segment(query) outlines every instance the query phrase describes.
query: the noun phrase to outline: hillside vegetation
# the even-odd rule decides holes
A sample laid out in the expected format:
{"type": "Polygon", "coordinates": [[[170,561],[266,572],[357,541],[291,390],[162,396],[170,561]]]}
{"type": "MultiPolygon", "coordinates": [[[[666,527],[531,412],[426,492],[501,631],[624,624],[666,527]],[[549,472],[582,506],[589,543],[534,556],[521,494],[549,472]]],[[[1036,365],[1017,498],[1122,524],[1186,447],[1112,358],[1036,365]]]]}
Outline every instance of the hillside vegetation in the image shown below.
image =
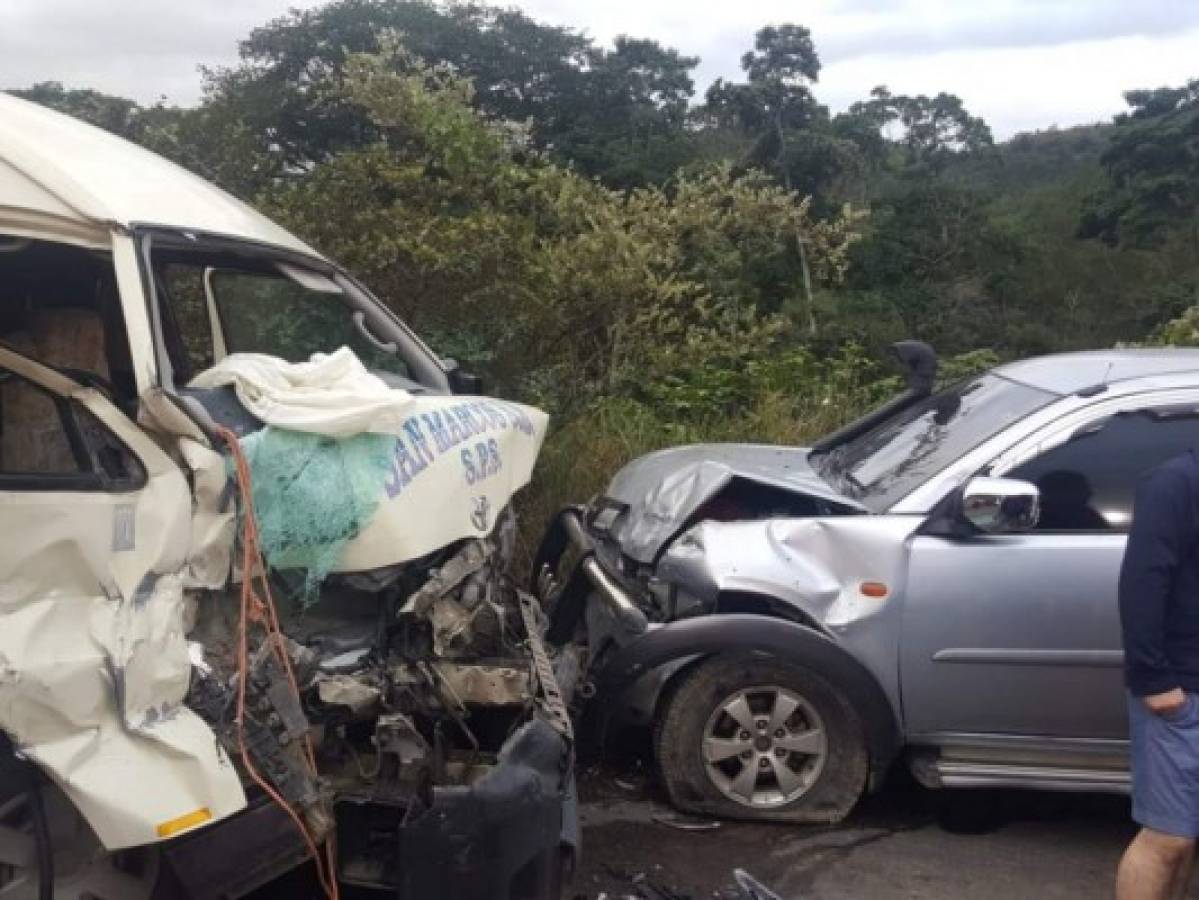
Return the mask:
{"type": "Polygon", "coordinates": [[[698,60],[653,40],[625,36],[602,48],[578,31],[542,25],[519,12],[470,3],[441,4],[399,0],[342,0],[264,24],[244,39],[238,66],[206,71],[206,99],[196,108],[146,107],[82,87],[43,83],[13,92],[78,116],[163,153],[260,207],[363,278],[442,353],[487,376],[490,390],[543,405],[554,415],[555,427],[530,504],[534,522],[564,499],[585,499],[626,458],[668,443],[698,440],[805,441],[893,389],[882,351],[894,339],[930,340],[956,375],[1008,358],[1063,349],[1199,339],[1199,83],[1127,93],[1128,111],[1110,123],[1024,134],[1002,143],[954,95],[902,96],[881,86],[840,114],[819,103],[820,59],[814,37],[800,24],[766,25],[744,55],[740,80],[719,80],[698,97],[691,77],[698,60]]]}

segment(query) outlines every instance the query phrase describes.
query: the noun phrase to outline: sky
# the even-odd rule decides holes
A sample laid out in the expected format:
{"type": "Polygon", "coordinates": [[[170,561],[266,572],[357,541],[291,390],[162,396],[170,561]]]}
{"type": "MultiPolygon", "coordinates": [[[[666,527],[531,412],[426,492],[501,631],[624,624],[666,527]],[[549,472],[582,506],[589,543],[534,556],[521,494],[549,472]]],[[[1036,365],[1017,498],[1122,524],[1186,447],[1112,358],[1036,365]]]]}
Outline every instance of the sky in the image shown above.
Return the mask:
{"type": "MultiPolygon", "coordinates": [[[[739,56],[752,45],[754,31],[766,24],[792,21],[810,28],[824,67],[815,94],[837,112],[883,83],[895,94],[950,92],[961,96],[971,112],[988,120],[999,139],[1020,131],[1103,121],[1123,109],[1123,90],[1177,84],[1199,76],[1199,0],[720,0],[492,0],[499,5],[516,5],[540,21],[577,28],[603,44],[620,34],[653,38],[702,59],[695,76],[700,93],[715,77],[739,78],[739,56]]],[[[313,0],[0,0],[0,88],[22,87],[43,80],[58,80],[71,87],[90,87],[147,102],[197,103],[202,82],[198,66],[228,65],[237,59],[237,42],[253,28],[293,8],[319,5],[313,0]]]]}

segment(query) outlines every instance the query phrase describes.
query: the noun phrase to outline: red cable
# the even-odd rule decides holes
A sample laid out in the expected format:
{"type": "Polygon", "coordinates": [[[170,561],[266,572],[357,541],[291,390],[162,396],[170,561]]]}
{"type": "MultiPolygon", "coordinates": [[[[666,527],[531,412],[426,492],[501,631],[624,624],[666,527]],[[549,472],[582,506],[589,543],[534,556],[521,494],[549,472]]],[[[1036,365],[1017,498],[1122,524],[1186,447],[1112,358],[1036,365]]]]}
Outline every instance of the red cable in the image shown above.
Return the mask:
{"type": "MultiPolygon", "coordinates": [[[[322,889],[328,900],[339,900],[339,889],[336,878],[335,849],[331,836],[325,842],[325,852],[323,860],[318,843],[301,817],[255,768],[246,747],[244,730],[245,688],[248,675],[248,621],[252,615],[263,623],[269,641],[287,676],[290,686],[299,698],[299,688],[284,642],[276,609],[265,574],[265,569],[258,541],[257,524],[253,506],[250,472],[236,433],[219,426],[216,432],[228,445],[235,462],[237,483],[244,509],[242,575],[243,579],[238,634],[238,685],[236,715],[238,743],[243,764],[251,777],[266,794],[287,813],[299,831],[313,860],[322,889]],[[254,577],[259,579],[266,598],[265,603],[254,591],[254,577]]],[[[318,774],[310,736],[306,734],[304,740],[306,768],[313,777],[318,774]]]]}

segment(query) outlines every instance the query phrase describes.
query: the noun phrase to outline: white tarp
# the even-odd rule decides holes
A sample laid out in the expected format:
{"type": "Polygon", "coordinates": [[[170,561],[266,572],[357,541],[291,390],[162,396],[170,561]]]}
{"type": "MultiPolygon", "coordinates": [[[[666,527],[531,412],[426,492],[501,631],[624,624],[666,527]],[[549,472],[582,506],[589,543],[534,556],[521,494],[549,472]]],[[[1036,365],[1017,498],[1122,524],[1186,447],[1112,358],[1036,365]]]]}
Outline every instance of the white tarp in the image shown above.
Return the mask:
{"type": "Polygon", "coordinates": [[[195,378],[190,386],[203,389],[232,385],[243,407],[270,426],[342,438],[364,433],[384,434],[395,438],[391,470],[379,485],[380,503],[369,525],[347,546],[336,571],[352,571],[372,569],[417,558],[460,539],[487,535],[517,490],[528,482],[549,422],[545,413],[529,406],[482,397],[419,396],[392,388],[368,371],[352,351],[344,347],[329,355],[317,354],[307,363],[293,363],[260,354],[231,354],[195,378]]]}

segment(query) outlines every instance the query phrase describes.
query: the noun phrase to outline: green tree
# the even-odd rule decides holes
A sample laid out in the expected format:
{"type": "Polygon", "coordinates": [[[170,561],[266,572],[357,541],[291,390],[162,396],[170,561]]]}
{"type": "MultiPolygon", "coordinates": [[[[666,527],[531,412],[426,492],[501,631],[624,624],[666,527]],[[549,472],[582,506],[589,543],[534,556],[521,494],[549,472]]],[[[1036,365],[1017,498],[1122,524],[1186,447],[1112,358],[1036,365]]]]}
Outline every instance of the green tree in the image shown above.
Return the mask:
{"type": "MultiPolygon", "coordinates": [[[[739,129],[753,141],[741,164],[763,169],[775,176],[787,191],[814,198],[821,213],[830,213],[836,205],[828,203],[845,181],[861,174],[862,158],[856,144],[830,131],[828,110],[817,102],[810,87],[818,80],[821,64],[809,30],[793,23],[766,27],[756,32],[754,49],[744,54],[740,63],[747,81],[735,84],[719,78],[707,91],[705,115],[714,122],[739,129]]],[[[793,244],[800,264],[803,291],[800,315],[811,338],[819,333],[812,270],[803,233],[796,231],[793,244]]]]}
{"type": "Polygon", "coordinates": [[[1116,119],[1117,127],[1101,159],[1109,182],[1087,200],[1079,228],[1080,237],[1100,239],[1112,246],[1160,247],[1173,235],[1180,234],[1191,243],[1192,251],[1199,254],[1199,78],[1177,88],[1130,91],[1124,95],[1131,109],[1116,119]]]}
{"type": "Polygon", "coordinates": [[[851,295],[840,300],[845,309],[837,324],[839,333],[875,345],[903,337],[917,337],[932,342],[945,352],[960,352],[982,346],[1006,348],[1007,338],[1022,328],[1026,311],[1005,287],[1026,258],[1022,242],[990,219],[986,196],[970,188],[935,179],[903,184],[874,204],[867,236],[853,249],[850,281],[851,295]]]}
{"type": "Polygon", "coordinates": [[[911,169],[936,173],[940,171],[952,155],[977,152],[994,145],[991,130],[984,120],[970,114],[959,97],[942,92],[930,98],[924,95],[894,95],[883,85],[871,90],[871,99],[851,105],[848,115],[880,131],[895,123],[903,130],[897,142],[904,149],[904,164],[911,169]]]}
{"type": "Polygon", "coordinates": [[[666,188],[612,191],[530,150],[523,134],[478,114],[469,82],[445,67],[424,65],[394,47],[384,53],[349,57],[337,87],[371,124],[379,139],[366,147],[341,151],[297,180],[280,182],[267,194],[269,209],[289,226],[358,272],[437,345],[469,358],[471,348],[487,348],[489,373],[503,386],[559,410],[578,408],[596,397],[633,394],[670,410],[744,402],[752,382],[741,376],[732,387],[708,390],[723,373],[749,371],[747,361],[776,353],[787,322],[768,313],[794,292],[797,272],[792,242],[797,233],[805,240],[814,277],[833,284],[843,276],[854,225],[848,220],[813,222],[805,205],[758,173],[735,176],[725,167],[680,180],[666,188]]]}
{"type": "Polygon", "coordinates": [[[541,24],[518,11],[473,3],[436,3],[425,0],[338,0],[312,10],[295,10],[255,30],[241,45],[241,64],[208,72],[206,107],[212,107],[219,124],[233,119],[258,140],[259,182],[303,171],[345,149],[368,145],[376,136],[371,122],[330,85],[343,74],[351,54],[379,52],[394,34],[400,36],[415,58],[449,66],[476,86],[471,103],[489,118],[528,124],[531,143],[617,186],[663,181],[687,158],[688,138],[683,119],[693,88],[689,73],[697,62],[655,42],[622,37],[607,51],[574,30],[541,24]]]}
{"type": "Polygon", "coordinates": [[[13,95],[70,115],[129,139],[138,140],[143,130],[146,111],[136,101],[87,89],[67,89],[58,81],[47,81],[35,84],[28,88],[8,91],[13,95]]]}
{"type": "Polygon", "coordinates": [[[633,187],[664,183],[695,156],[691,132],[686,127],[690,99],[695,91],[690,72],[698,63],[698,57],[685,57],[655,41],[618,36],[611,51],[592,49],[587,77],[580,82],[578,101],[566,104],[551,129],[542,129],[538,137],[553,147],[554,156],[615,187],[633,187]]]}

